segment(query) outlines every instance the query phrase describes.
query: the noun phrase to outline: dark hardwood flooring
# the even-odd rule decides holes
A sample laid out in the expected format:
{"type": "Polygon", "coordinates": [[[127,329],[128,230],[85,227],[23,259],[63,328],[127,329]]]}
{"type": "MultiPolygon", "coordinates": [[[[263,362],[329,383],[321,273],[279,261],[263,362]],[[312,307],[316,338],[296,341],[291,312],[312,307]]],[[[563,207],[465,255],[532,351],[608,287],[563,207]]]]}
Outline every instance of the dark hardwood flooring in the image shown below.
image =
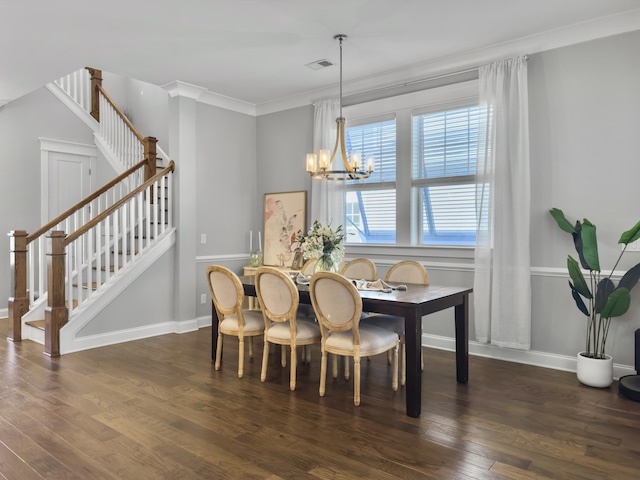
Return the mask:
{"type": "MultiPolygon", "coordinates": [[[[398,479],[640,479],[640,405],[617,395],[617,384],[603,390],[580,386],[574,374],[471,356],[469,385],[456,384],[454,353],[425,349],[422,416],[415,420],[404,415],[404,390],[391,391],[391,375],[384,355],[362,364],[362,406],[353,406],[352,381],[328,379],[326,397],[318,396],[319,350],[315,346],[311,365],[299,366],[296,392],[288,391],[288,369],[280,368],[278,351],[271,354],[267,382],[260,383],[261,344],[257,341],[254,361],[245,361],[245,378],[237,379],[237,340],[226,339],[222,371],[215,371],[210,359],[210,328],[193,333],[163,336],[52,358],[42,355],[43,347],[31,342],[0,341],[0,478],[21,480],[42,479],[398,479]]],[[[6,320],[0,320],[0,334],[6,339],[6,320]]]]}

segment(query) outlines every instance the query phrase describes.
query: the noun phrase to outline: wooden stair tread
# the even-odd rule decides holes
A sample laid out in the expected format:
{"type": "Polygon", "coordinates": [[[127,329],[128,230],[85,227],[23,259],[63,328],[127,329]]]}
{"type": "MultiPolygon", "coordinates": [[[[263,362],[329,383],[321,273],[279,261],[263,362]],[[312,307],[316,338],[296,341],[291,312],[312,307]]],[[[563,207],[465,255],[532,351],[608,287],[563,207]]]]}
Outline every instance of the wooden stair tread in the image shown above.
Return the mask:
{"type": "Polygon", "coordinates": [[[37,320],[29,321],[25,322],[25,324],[38,329],[44,330],[45,328],[45,320],[43,319],[41,320],[37,320]]]}
{"type": "MultiPolygon", "coordinates": [[[[115,270],[115,268],[112,264],[109,268],[110,272],[114,272],[115,270]]],[[[101,271],[106,271],[106,266],[101,266],[101,271]]],[[[97,267],[93,267],[93,270],[97,270],[97,267]]],[[[121,266],[119,266],[118,269],[119,270],[123,267],[121,266]]]]}

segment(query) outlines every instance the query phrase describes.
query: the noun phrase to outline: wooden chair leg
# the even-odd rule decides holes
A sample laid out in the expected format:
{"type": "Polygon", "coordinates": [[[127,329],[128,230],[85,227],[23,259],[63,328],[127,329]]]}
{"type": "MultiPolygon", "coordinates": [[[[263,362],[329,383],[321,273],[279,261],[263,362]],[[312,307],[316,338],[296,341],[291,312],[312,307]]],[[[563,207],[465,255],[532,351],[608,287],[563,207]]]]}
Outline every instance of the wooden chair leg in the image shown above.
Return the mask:
{"type": "Polygon", "coordinates": [[[242,378],[243,374],[244,358],[244,339],[243,337],[239,337],[239,349],[238,370],[238,378],[242,378]]]}
{"type": "Polygon", "coordinates": [[[322,398],[325,394],[326,381],[327,359],[327,353],[324,351],[322,351],[321,364],[320,383],[319,390],[319,394],[322,398]]]}
{"type": "Polygon", "coordinates": [[[252,359],[253,357],[253,336],[249,337],[249,358],[252,359]]]}
{"type": "Polygon", "coordinates": [[[223,337],[221,332],[219,332],[218,335],[216,354],[215,366],[215,370],[220,370],[221,365],[222,347],[223,337]]]}
{"type": "Polygon", "coordinates": [[[401,377],[400,381],[401,385],[405,385],[406,381],[406,345],[404,341],[402,342],[401,357],[400,361],[401,363],[401,377]]]}
{"type": "MultiPolygon", "coordinates": [[[[360,403],[360,357],[355,355],[354,360],[354,405],[359,407],[360,403]]],[[[345,360],[349,361],[345,356],[345,360]]]]}
{"type": "Polygon", "coordinates": [[[311,360],[311,345],[307,345],[306,348],[306,358],[307,364],[310,364],[311,360]]]}
{"type": "Polygon", "coordinates": [[[286,367],[287,362],[286,355],[286,349],[284,345],[280,345],[281,355],[281,365],[283,368],[286,367]]]}
{"type": "Polygon", "coordinates": [[[290,390],[295,392],[296,384],[296,379],[297,357],[297,348],[295,345],[291,345],[291,355],[290,364],[291,362],[290,371],[290,390]]]}
{"type": "Polygon", "coordinates": [[[394,348],[393,348],[392,379],[392,387],[394,391],[397,391],[398,387],[398,353],[399,347],[398,349],[398,344],[397,342],[394,348]]]}
{"type": "Polygon", "coordinates": [[[333,377],[334,379],[338,377],[338,356],[334,354],[332,356],[332,371],[333,377]]]}
{"type": "Polygon", "coordinates": [[[261,382],[265,382],[266,378],[267,369],[269,352],[269,344],[265,337],[263,352],[262,364],[261,373],[261,382]]]}
{"type": "Polygon", "coordinates": [[[342,358],[344,359],[344,375],[346,380],[349,380],[350,378],[350,364],[349,357],[344,356],[346,357],[342,358]]]}

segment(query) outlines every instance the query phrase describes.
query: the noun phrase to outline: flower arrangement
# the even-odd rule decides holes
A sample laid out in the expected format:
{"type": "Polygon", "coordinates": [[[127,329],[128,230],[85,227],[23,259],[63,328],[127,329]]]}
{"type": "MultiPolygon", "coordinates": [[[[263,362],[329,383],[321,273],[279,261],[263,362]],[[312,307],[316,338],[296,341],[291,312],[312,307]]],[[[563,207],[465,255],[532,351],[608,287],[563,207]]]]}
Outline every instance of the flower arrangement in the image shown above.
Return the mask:
{"type": "Polygon", "coordinates": [[[329,269],[334,263],[336,267],[344,259],[344,234],[342,225],[338,226],[335,230],[331,229],[330,225],[322,225],[316,220],[305,235],[300,230],[297,235],[297,242],[302,249],[305,260],[317,258],[321,268],[329,269]]]}

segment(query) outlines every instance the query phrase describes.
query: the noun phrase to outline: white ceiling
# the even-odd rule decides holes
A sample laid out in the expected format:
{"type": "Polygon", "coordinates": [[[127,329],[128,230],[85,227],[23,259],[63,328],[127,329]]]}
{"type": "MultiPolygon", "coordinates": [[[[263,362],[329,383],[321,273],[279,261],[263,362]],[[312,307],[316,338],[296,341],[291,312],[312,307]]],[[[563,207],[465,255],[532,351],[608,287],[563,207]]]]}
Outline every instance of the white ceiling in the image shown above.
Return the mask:
{"type": "Polygon", "coordinates": [[[640,0],[179,0],[111,0],[100,2],[89,0],[0,0],[0,105],[36,89],[58,77],[85,66],[90,66],[158,85],[179,81],[199,86],[217,94],[259,106],[336,87],[338,80],[338,66],[315,71],[304,65],[323,58],[338,64],[339,50],[333,35],[341,32],[350,35],[344,46],[344,83],[374,86],[371,81],[392,83],[397,78],[417,78],[430,70],[426,66],[473,62],[475,52],[479,60],[487,49],[530,48],[516,53],[525,53],[560,45],[570,34],[589,38],[640,28],[640,0]]]}

